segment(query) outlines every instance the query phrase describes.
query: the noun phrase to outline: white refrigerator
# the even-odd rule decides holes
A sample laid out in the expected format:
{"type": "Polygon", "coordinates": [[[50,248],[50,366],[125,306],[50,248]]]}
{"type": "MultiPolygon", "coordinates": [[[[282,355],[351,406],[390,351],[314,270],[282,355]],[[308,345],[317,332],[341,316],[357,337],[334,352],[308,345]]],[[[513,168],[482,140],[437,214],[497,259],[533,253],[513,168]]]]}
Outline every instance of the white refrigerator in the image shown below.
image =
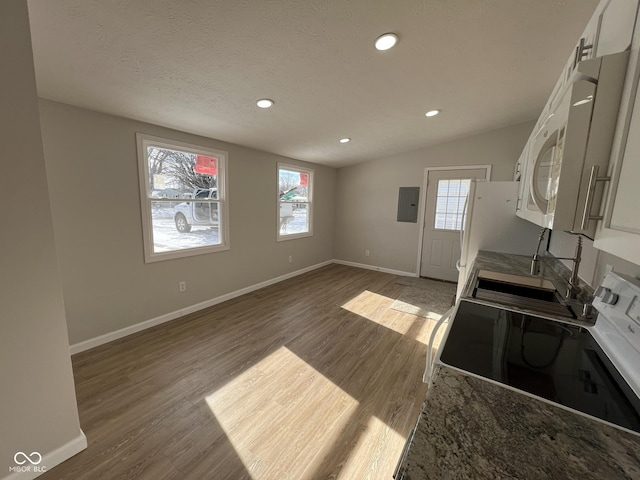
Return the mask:
{"type": "Polygon", "coordinates": [[[472,181],[468,196],[464,229],[462,233],[461,250],[457,295],[458,299],[471,272],[470,268],[479,250],[483,250],[506,253],[532,256],[538,244],[538,239],[541,227],[516,216],[516,207],[519,182],[512,181],[506,182],[480,182],[472,181]]]}

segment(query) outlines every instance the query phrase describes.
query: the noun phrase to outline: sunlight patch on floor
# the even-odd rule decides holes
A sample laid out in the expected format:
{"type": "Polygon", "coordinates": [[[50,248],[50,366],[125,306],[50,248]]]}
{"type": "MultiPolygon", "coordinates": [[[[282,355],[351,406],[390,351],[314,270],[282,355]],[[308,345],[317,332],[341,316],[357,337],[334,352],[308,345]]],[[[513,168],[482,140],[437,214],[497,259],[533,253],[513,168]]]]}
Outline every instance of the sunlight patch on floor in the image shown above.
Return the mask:
{"type": "Polygon", "coordinates": [[[392,306],[393,309],[400,311],[432,320],[438,321],[442,316],[442,312],[435,312],[431,310],[426,309],[422,306],[398,300],[399,301],[394,302],[392,306]]]}
{"type": "Polygon", "coordinates": [[[405,335],[421,343],[426,344],[433,328],[442,315],[435,312],[430,312],[428,318],[411,313],[390,308],[394,301],[393,299],[366,290],[361,293],[341,306],[344,309],[383,326],[400,334],[405,335]]]}
{"type": "Polygon", "coordinates": [[[393,299],[366,290],[361,293],[341,306],[341,308],[384,326],[403,335],[409,331],[413,322],[398,322],[396,317],[389,307],[393,303],[393,299]]]}
{"type": "MultiPolygon", "coordinates": [[[[368,468],[375,467],[376,462],[370,461],[373,459],[382,459],[392,455],[395,458],[399,458],[403,447],[407,439],[391,428],[383,421],[373,415],[368,421],[365,429],[350,454],[348,459],[340,472],[338,479],[343,480],[376,478],[376,471],[368,471],[368,468]]],[[[392,478],[390,473],[388,478],[392,478]]]]}
{"type": "Polygon", "coordinates": [[[311,479],[314,473],[307,470],[307,461],[317,456],[317,444],[329,444],[338,441],[342,430],[358,406],[357,401],[308,364],[285,347],[281,347],[204,399],[254,480],[281,478],[311,479]],[[241,412],[253,411],[251,417],[241,412]],[[236,408],[241,403],[243,408],[236,408]]]}

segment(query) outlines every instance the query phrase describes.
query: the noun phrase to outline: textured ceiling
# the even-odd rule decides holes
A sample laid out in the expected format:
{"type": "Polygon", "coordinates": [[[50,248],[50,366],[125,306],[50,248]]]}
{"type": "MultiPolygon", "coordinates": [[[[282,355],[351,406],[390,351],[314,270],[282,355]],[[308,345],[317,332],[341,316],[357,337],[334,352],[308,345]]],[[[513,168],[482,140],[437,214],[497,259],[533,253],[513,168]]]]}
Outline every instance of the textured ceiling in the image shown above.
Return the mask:
{"type": "Polygon", "coordinates": [[[594,10],[598,0],[60,0],[29,0],[37,85],[41,97],[125,117],[132,118],[312,162],[342,166],[415,149],[499,127],[537,118],[572,48],[594,10]],[[394,49],[380,53],[373,48],[374,38],[387,31],[396,32],[401,39],[394,49]],[[267,111],[255,107],[256,99],[270,97],[277,103],[267,111]],[[430,120],[423,114],[434,107],[443,112],[430,120]],[[338,144],[341,137],[352,137],[351,144],[338,144]]]}

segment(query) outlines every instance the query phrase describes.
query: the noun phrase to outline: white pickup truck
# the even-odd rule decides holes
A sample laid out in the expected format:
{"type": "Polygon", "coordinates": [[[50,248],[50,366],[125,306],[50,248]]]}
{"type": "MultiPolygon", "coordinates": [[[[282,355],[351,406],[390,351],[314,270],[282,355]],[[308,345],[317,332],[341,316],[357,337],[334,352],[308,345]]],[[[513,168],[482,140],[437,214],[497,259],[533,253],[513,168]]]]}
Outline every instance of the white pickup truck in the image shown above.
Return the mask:
{"type": "Polygon", "coordinates": [[[190,232],[193,226],[200,226],[219,227],[219,220],[218,203],[208,202],[198,202],[197,199],[217,199],[217,188],[206,189],[198,188],[193,193],[194,201],[187,201],[180,203],[174,207],[174,219],[176,228],[179,232],[184,233],[190,232]]]}

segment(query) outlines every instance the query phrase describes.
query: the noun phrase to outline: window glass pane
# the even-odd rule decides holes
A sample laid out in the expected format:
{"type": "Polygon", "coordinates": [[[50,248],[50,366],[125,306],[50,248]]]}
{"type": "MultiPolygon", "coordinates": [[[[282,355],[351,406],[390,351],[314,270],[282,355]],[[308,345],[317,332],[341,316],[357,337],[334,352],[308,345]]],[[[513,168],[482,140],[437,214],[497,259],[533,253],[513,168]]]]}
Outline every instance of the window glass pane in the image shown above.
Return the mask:
{"type": "Polygon", "coordinates": [[[287,203],[280,203],[280,235],[292,235],[309,232],[309,211],[307,203],[287,203]]]}
{"type": "MultiPolygon", "coordinates": [[[[179,199],[198,198],[202,199],[217,198],[217,189],[219,158],[208,155],[202,155],[151,145],[147,145],[147,165],[149,172],[150,189],[152,198],[172,198],[179,199]]],[[[221,241],[219,230],[218,203],[190,202],[152,202],[152,223],[153,253],[160,253],[200,247],[220,245],[221,241]]]]}
{"type": "Polygon", "coordinates": [[[458,197],[450,197],[446,199],[447,211],[449,213],[455,214],[457,212],[458,202],[458,197]]]}
{"type": "Polygon", "coordinates": [[[154,253],[160,253],[193,248],[213,246],[221,244],[218,215],[219,207],[218,203],[198,202],[164,202],[152,201],[152,225],[153,247],[154,253]]]}
{"type": "MultiPolygon", "coordinates": [[[[147,166],[149,173],[149,186],[152,198],[193,198],[197,189],[209,189],[217,187],[219,159],[215,157],[195,154],[151,145],[147,145],[147,166]]],[[[206,198],[208,192],[202,192],[197,196],[206,198]]]]}
{"type": "Polygon", "coordinates": [[[294,238],[298,235],[305,236],[311,234],[312,230],[311,221],[313,172],[302,169],[299,170],[292,166],[279,165],[278,172],[278,187],[279,193],[278,198],[279,202],[278,231],[279,240],[287,237],[294,238]]]}
{"type": "Polygon", "coordinates": [[[220,251],[229,249],[228,234],[225,172],[227,163],[227,153],[194,145],[184,144],[166,139],[137,134],[139,149],[139,163],[144,175],[140,177],[141,199],[143,210],[143,222],[145,262],[150,262],[220,251]]]}
{"type": "Polygon", "coordinates": [[[460,190],[460,180],[450,180],[449,183],[448,195],[450,196],[454,195],[458,195],[460,190]]]}
{"type": "Polygon", "coordinates": [[[448,180],[438,180],[436,204],[436,213],[435,217],[434,228],[448,230],[461,230],[464,220],[462,215],[466,198],[468,194],[470,185],[470,179],[452,179],[448,180]]]}
{"type": "Polygon", "coordinates": [[[439,180],[438,185],[438,190],[437,195],[440,196],[447,196],[449,189],[449,180],[439,180]]]}

